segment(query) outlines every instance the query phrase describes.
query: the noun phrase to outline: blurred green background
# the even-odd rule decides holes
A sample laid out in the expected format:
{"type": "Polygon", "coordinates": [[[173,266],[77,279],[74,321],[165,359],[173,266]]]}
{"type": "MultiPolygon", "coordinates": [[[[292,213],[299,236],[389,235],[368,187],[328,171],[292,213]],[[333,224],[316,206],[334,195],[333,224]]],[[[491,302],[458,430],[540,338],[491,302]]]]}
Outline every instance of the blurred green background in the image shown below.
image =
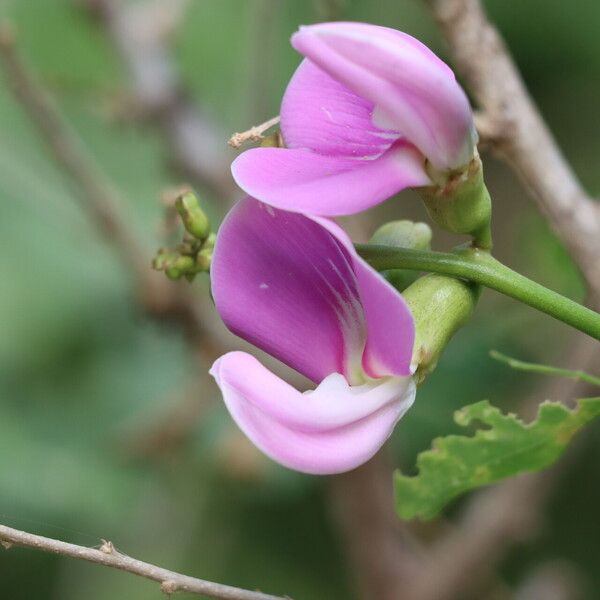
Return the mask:
{"type": "MultiPolygon", "coordinates": [[[[158,324],[140,314],[128,275],[114,250],[100,239],[63,176],[49,159],[33,128],[0,78],[0,523],[85,545],[109,538],[123,552],[188,574],[301,599],[354,599],[357,595],[333,521],[327,480],[291,473],[261,458],[235,430],[217,391],[177,328],[158,324]],[[185,411],[188,428],[172,443],[155,443],[149,452],[143,440],[174,411],[185,411]]],[[[120,108],[127,99],[129,76],[104,29],[74,0],[0,0],[0,14],[15,22],[25,59],[52,93],[62,113],[121,194],[129,222],[145,239],[149,262],[161,243],[161,192],[186,180],[169,168],[170,159],[157,129],[124,120],[120,108]]],[[[304,0],[191,0],[170,49],[194,100],[225,134],[216,154],[236,155],[224,146],[228,135],[275,115],[287,80],[300,60],[287,41],[298,25],[331,17],[385,24],[413,34],[447,56],[431,19],[418,0],[358,0],[311,2],[304,0]]],[[[596,0],[491,0],[485,4],[506,38],[531,91],[583,183],[592,194],[600,193],[600,86],[600,3],[596,0]]],[[[395,462],[410,472],[417,452],[429,446],[432,437],[453,430],[452,411],[484,397],[507,409],[541,390],[542,378],[514,374],[487,357],[491,347],[523,358],[567,365],[575,335],[561,324],[487,291],[472,322],[452,341],[438,369],[421,390],[415,407],[397,428],[392,440],[395,462]]],[[[600,598],[600,521],[597,514],[600,499],[598,423],[577,445],[567,475],[554,496],[536,539],[516,549],[501,568],[508,583],[518,585],[532,568],[557,559],[566,561],[587,587],[587,598],[600,598]]],[[[585,293],[580,276],[508,169],[485,153],[486,174],[495,203],[495,231],[498,256],[526,274],[579,301],[585,293]]],[[[158,586],[131,576],[36,552],[17,549],[0,553],[1,597],[13,600],[162,599],[158,586]]],[[[407,193],[369,214],[369,229],[388,218],[426,218],[414,195],[407,193]]],[[[199,190],[215,222],[223,216],[224,200],[199,190]]],[[[448,247],[450,239],[436,231],[436,248],[448,247]]],[[[193,284],[204,295],[206,281],[193,284]]]]}

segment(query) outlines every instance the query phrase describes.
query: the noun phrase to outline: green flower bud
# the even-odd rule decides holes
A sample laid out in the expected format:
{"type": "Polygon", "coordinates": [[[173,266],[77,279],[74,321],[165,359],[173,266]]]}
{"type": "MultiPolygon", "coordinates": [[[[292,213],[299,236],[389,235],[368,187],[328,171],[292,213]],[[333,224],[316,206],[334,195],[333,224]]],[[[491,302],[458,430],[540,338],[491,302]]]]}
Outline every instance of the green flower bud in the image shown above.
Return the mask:
{"type": "Polygon", "coordinates": [[[170,279],[175,280],[179,279],[185,275],[190,274],[194,272],[194,260],[188,256],[179,256],[168,264],[164,270],[166,275],[170,279]]]}
{"type": "Polygon", "coordinates": [[[216,238],[216,234],[211,232],[208,219],[200,207],[196,196],[191,192],[184,192],[177,199],[175,203],[176,209],[184,224],[185,230],[182,242],[173,249],[161,248],[152,263],[153,268],[164,272],[169,279],[176,280],[184,277],[191,283],[199,272],[209,272],[216,238]]]}
{"type": "Polygon", "coordinates": [[[477,285],[458,279],[436,274],[430,274],[419,279],[403,292],[403,296],[410,308],[415,321],[416,335],[412,362],[417,365],[416,377],[419,382],[435,369],[440,355],[453,335],[471,316],[478,300],[480,289],[477,285]]]}
{"type": "Polygon", "coordinates": [[[203,249],[214,249],[214,247],[216,239],[216,234],[214,233],[212,231],[206,240],[203,245],[203,249]]]}
{"type": "Polygon", "coordinates": [[[210,270],[213,252],[213,248],[203,248],[197,255],[196,260],[197,270],[207,272],[210,270]]]}
{"type": "Polygon", "coordinates": [[[160,271],[164,271],[168,267],[172,261],[176,259],[178,255],[172,252],[165,248],[160,248],[156,256],[152,262],[152,267],[156,270],[160,271]]]}
{"type": "MultiPolygon", "coordinates": [[[[387,223],[378,228],[369,241],[370,244],[424,250],[430,249],[432,236],[431,228],[426,223],[417,223],[407,220],[399,220],[387,223]]],[[[412,270],[394,269],[380,272],[398,291],[402,291],[415,281],[419,275],[417,271],[412,270]]]]}
{"type": "Polygon", "coordinates": [[[407,220],[399,220],[386,223],[377,229],[369,241],[372,244],[415,249],[422,250],[429,249],[431,244],[432,234],[431,228],[425,223],[417,223],[407,220]]]}
{"type": "Polygon", "coordinates": [[[204,212],[200,207],[197,197],[193,192],[190,191],[183,194],[177,198],[175,205],[177,211],[181,217],[186,231],[196,239],[203,241],[210,235],[210,224],[208,218],[204,212]]]}

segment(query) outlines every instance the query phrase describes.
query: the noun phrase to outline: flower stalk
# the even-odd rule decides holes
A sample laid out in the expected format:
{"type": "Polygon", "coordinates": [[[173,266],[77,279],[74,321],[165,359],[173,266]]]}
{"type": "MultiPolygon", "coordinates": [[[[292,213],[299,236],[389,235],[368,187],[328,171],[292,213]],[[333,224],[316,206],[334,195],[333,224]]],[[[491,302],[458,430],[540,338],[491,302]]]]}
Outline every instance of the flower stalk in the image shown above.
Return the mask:
{"type": "Polygon", "coordinates": [[[377,270],[406,269],[443,274],[466,279],[502,293],[551,316],[585,333],[596,340],[600,340],[600,314],[541,285],[514,271],[494,258],[487,252],[474,248],[459,248],[451,253],[446,253],[371,245],[360,244],[356,246],[358,253],[377,270]]]}
{"type": "Polygon", "coordinates": [[[561,377],[583,382],[600,387],[600,378],[580,370],[572,370],[560,368],[548,365],[528,362],[516,359],[494,350],[490,350],[489,354],[491,358],[507,365],[511,368],[517,370],[545,375],[561,377]]]}

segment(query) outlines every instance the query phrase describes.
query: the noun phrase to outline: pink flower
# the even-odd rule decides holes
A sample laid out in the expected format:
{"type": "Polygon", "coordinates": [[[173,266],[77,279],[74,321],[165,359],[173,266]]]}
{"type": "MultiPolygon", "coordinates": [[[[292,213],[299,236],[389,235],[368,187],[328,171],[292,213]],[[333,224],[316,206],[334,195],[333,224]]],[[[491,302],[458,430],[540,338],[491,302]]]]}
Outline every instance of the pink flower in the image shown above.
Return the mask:
{"type": "Polygon", "coordinates": [[[367,461],[382,446],[403,414],[410,408],[415,396],[411,362],[414,339],[414,320],[401,295],[357,255],[350,240],[338,226],[326,219],[278,210],[249,197],[238,203],[222,223],[216,242],[211,269],[212,290],[217,309],[229,329],[303,374],[317,384],[313,391],[302,393],[282,380],[249,354],[233,351],[216,360],[211,370],[233,418],[250,439],[268,456],[288,467],[308,473],[325,474],[347,471],[367,461]]]}
{"type": "Polygon", "coordinates": [[[419,41],[404,33],[388,28],[360,23],[338,22],[303,27],[292,38],[292,45],[306,57],[292,78],[284,95],[281,110],[281,129],[287,148],[256,148],[244,152],[232,164],[232,173],[239,186],[249,194],[273,206],[292,211],[329,216],[356,213],[381,202],[403,189],[428,185],[432,183],[425,169],[426,162],[436,172],[450,172],[466,166],[474,156],[476,133],[468,100],[449,67],[419,41]]]}

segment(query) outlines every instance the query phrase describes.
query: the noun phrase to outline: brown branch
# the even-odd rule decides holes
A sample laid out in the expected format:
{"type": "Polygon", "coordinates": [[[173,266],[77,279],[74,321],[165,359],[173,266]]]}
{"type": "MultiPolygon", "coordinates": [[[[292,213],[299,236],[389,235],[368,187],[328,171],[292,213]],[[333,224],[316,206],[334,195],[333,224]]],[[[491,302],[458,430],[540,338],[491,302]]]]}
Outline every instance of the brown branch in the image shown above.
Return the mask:
{"type": "MultiPolygon", "coordinates": [[[[535,107],[499,34],[486,18],[479,0],[426,0],[448,41],[458,67],[482,111],[478,118],[478,124],[483,124],[486,139],[492,141],[532,193],[537,203],[585,276],[593,295],[597,297],[600,291],[600,208],[583,190],[535,107]]],[[[458,528],[440,539],[431,549],[430,568],[414,580],[411,600],[451,600],[459,598],[489,576],[495,564],[501,560],[512,545],[535,532],[544,505],[557,478],[557,469],[508,480],[475,496],[466,510],[458,528]]],[[[598,352],[584,342],[587,355],[598,352]]]]}
{"type": "Polygon", "coordinates": [[[173,166],[194,185],[210,191],[226,203],[235,189],[227,170],[228,156],[219,150],[226,136],[194,102],[168,52],[168,39],[172,34],[185,7],[185,0],[157,1],[129,4],[113,0],[76,0],[85,6],[104,26],[131,76],[131,86],[136,113],[144,117],[146,121],[157,125],[165,141],[169,158],[173,166]]]}
{"type": "Polygon", "coordinates": [[[360,598],[379,600],[404,600],[410,598],[410,583],[417,573],[421,573],[423,551],[407,532],[403,523],[398,518],[393,507],[392,470],[385,448],[367,463],[351,472],[335,476],[329,481],[329,495],[333,513],[352,572],[361,593],[360,598]]]}
{"type": "Polygon", "coordinates": [[[585,576],[576,565],[563,560],[551,560],[535,567],[520,585],[515,596],[516,600],[583,600],[592,597],[591,585],[585,576]]]}
{"type": "Polygon", "coordinates": [[[457,68],[482,111],[488,134],[492,131],[500,132],[497,142],[498,149],[531,192],[538,206],[547,217],[554,231],[567,248],[593,291],[600,295],[600,206],[586,194],[537,110],[501,37],[496,29],[488,20],[479,0],[424,0],[433,13],[450,47],[457,68]]]}
{"type": "MultiPolygon", "coordinates": [[[[408,529],[406,524],[399,520],[395,510],[393,488],[393,466],[388,448],[384,446],[370,461],[352,471],[332,477],[327,486],[328,500],[338,535],[350,570],[349,574],[359,590],[359,597],[364,600],[410,600],[410,582],[422,574],[424,550],[408,529]]],[[[368,239],[373,229],[368,216],[362,215],[360,219],[349,220],[344,224],[353,238],[368,239]]]]}
{"type": "Polygon", "coordinates": [[[285,598],[243,589],[195,578],[172,571],[135,559],[117,551],[111,542],[104,541],[100,549],[84,547],[14,529],[0,524],[0,542],[5,549],[9,549],[13,545],[26,547],[50,553],[73,558],[124,571],[159,583],[161,590],[168,595],[178,592],[186,592],[224,600],[286,600],[285,598]]]}
{"type": "Polygon", "coordinates": [[[89,215],[92,222],[108,243],[112,245],[127,268],[137,289],[138,302],[148,314],[160,320],[172,321],[181,324],[193,343],[209,357],[214,358],[221,352],[224,341],[222,332],[209,320],[202,320],[203,310],[207,308],[208,302],[204,297],[195,298],[185,284],[175,285],[150,269],[150,258],[119,209],[123,202],[105,179],[79,140],[65,123],[49,98],[47,91],[37,82],[20,55],[16,46],[14,34],[9,24],[0,24],[0,66],[4,72],[9,87],[48,148],[50,155],[74,187],[75,197],[89,215]]]}
{"type": "Polygon", "coordinates": [[[549,481],[548,475],[544,473],[517,477],[476,495],[467,508],[460,523],[431,547],[428,557],[428,567],[412,582],[410,600],[450,600],[462,598],[470,591],[476,590],[492,577],[496,563],[505,556],[508,546],[529,539],[537,530],[541,502],[545,499],[549,481]]]}
{"type": "Polygon", "coordinates": [[[37,84],[25,65],[16,48],[14,31],[8,23],[4,22],[0,26],[0,63],[3,69],[9,86],[48,147],[55,161],[75,184],[81,194],[77,194],[77,199],[85,198],[84,207],[90,214],[103,236],[111,240],[120,250],[129,267],[145,285],[152,287],[147,275],[148,271],[141,248],[117,214],[118,200],[114,192],[102,180],[95,166],[79,142],[66,128],[44,90],[37,84]]]}

